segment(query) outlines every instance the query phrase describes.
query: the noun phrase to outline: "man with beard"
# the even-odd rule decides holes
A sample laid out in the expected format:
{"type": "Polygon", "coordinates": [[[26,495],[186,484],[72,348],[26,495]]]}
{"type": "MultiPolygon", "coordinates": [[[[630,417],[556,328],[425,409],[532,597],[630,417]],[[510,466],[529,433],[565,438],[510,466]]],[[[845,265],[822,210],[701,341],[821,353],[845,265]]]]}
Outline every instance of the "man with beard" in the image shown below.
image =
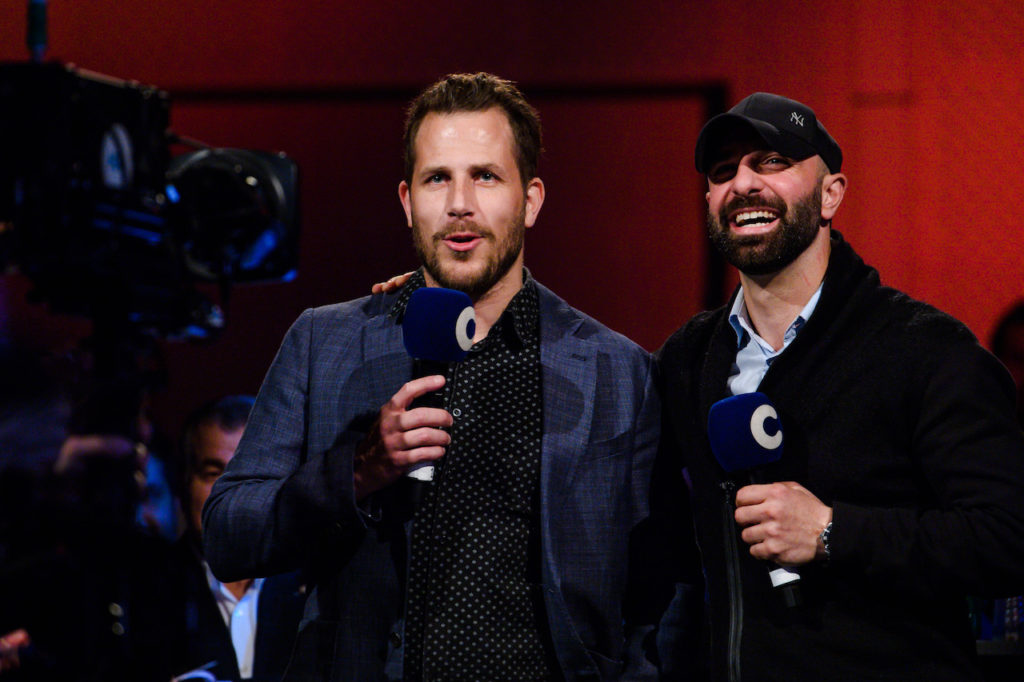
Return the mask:
{"type": "MultiPolygon", "coordinates": [[[[308,566],[316,582],[286,679],[361,680],[518,680],[637,679],[652,672],[638,652],[643,621],[657,618],[657,609],[624,604],[632,532],[648,513],[648,490],[659,433],[660,407],[652,377],[653,362],[642,349],[572,308],[532,278],[523,265],[523,233],[537,221],[545,189],[536,172],[541,143],[539,117],[511,82],[482,73],[447,76],[413,100],[405,125],[406,163],[399,194],[423,267],[397,292],[306,311],[289,331],[260,391],[238,451],[213,489],[202,518],[206,555],[213,572],[223,581],[308,566]],[[400,323],[414,290],[440,286],[464,291],[473,299],[477,327],[468,357],[442,374],[413,378],[413,364],[403,347],[400,323]],[[434,462],[435,476],[410,518],[400,479],[413,463],[434,462]],[[414,399],[441,390],[446,409],[413,406],[414,399]]],[[[642,561],[628,570],[629,579],[643,579],[642,561]]]]}
{"type": "Polygon", "coordinates": [[[886,286],[831,226],[847,187],[840,148],[807,106],[777,95],[756,93],[704,126],[696,147],[696,169],[707,176],[708,228],[711,241],[740,272],[740,285],[727,306],[698,315],[668,340],[658,355],[668,443],[674,443],[692,483],[694,516],[708,585],[713,680],[979,680],[965,594],[1017,594],[1024,583],[1024,442],[1015,421],[1012,384],[1006,372],[960,322],[886,286]],[[746,475],[727,473],[711,450],[725,442],[709,434],[709,412],[719,400],[755,391],[765,394],[775,409],[785,442],[780,460],[760,467],[757,485],[746,475]],[[771,586],[769,567],[797,568],[802,603],[789,603],[771,586]]]}

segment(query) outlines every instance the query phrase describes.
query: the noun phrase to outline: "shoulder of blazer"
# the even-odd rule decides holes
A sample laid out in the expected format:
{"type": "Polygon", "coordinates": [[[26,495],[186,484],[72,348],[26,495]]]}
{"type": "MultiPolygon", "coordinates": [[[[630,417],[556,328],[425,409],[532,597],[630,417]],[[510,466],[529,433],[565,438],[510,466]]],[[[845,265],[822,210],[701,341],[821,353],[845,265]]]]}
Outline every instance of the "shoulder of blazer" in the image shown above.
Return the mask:
{"type": "Polygon", "coordinates": [[[346,346],[345,340],[354,338],[368,328],[386,329],[389,319],[388,315],[394,303],[396,295],[392,293],[387,295],[378,294],[342,302],[306,309],[293,324],[291,333],[308,334],[313,347],[334,346],[346,346]]]}
{"type": "Polygon", "coordinates": [[[542,343],[551,343],[567,336],[596,345],[610,351],[634,353],[643,358],[649,357],[649,353],[629,338],[612,330],[597,320],[571,306],[549,289],[537,282],[540,305],[542,343]]]}
{"type": "Polygon", "coordinates": [[[388,315],[396,298],[396,293],[386,294],[377,294],[307,309],[302,315],[310,315],[315,324],[334,324],[349,322],[355,324],[364,323],[368,320],[377,317],[388,315]]]}

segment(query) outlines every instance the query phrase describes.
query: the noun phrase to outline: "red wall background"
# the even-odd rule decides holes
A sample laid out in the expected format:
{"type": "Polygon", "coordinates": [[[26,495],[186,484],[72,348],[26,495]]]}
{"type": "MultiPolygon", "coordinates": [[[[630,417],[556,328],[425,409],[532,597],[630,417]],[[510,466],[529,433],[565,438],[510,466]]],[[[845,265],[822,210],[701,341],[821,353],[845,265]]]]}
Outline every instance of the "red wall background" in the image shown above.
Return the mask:
{"type": "MultiPolygon", "coordinates": [[[[210,345],[164,344],[171,384],[154,398],[157,422],[172,433],[189,408],[222,392],[255,392],[289,322],[305,307],[363,295],[371,283],[414,265],[398,197],[402,106],[413,93],[446,72],[488,70],[518,81],[544,119],[547,151],[540,168],[549,192],[540,220],[527,239],[527,262],[536,276],[574,304],[651,349],[704,304],[707,278],[701,179],[691,165],[694,139],[717,93],[728,106],[755,89],[779,92],[811,104],[844,149],[850,188],[835,224],[889,283],[951,312],[985,341],[999,314],[1024,293],[1020,227],[1011,205],[1020,159],[1024,9],[1015,1],[919,3],[897,0],[821,5],[790,0],[692,0],[674,3],[548,2],[416,4],[383,0],[372,2],[189,0],[161,3],[133,0],[50,0],[50,57],[111,75],[158,85],[172,94],[174,130],[215,145],[284,150],[299,162],[302,173],[302,246],[299,278],[291,283],[235,288],[227,333],[210,345]]],[[[20,302],[29,285],[14,275],[4,280],[13,327],[50,345],[74,344],[89,326],[20,302]]],[[[24,1],[0,8],[0,60],[24,60],[24,1]]]]}

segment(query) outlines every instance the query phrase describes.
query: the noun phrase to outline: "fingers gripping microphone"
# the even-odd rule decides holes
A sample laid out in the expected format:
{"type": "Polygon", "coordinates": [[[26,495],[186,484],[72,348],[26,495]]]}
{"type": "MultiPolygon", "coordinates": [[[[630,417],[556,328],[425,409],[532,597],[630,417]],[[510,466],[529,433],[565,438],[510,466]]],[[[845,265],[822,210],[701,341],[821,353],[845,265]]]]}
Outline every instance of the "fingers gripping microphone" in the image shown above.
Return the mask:
{"type": "MultiPolygon", "coordinates": [[[[414,358],[414,378],[438,374],[446,375],[448,363],[461,361],[465,358],[471,346],[475,330],[475,316],[470,297],[463,292],[445,288],[423,287],[412,293],[402,320],[403,341],[409,355],[414,358]]],[[[420,481],[429,481],[433,480],[434,466],[431,461],[413,466],[405,475],[420,481]]],[[[434,391],[414,400],[411,407],[432,407],[443,408],[443,398],[440,392],[434,391]]]]}
{"type": "MultiPolygon", "coordinates": [[[[780,460],[783,452],[783,436],[782,427],[776,410],[766,395],[759,392],[734,395],[717,402],[710,409],[708,420],[708,433],[712,451],[720,466],[729,474],[747,474],[751,483],[762,481],[761,469],[765,466],[780,460]]],[[[776,566],[769,573],[774,588],[781,590],[787,607],[800,604],[799,586],[800,576],[798,570],[776,566]]]]}

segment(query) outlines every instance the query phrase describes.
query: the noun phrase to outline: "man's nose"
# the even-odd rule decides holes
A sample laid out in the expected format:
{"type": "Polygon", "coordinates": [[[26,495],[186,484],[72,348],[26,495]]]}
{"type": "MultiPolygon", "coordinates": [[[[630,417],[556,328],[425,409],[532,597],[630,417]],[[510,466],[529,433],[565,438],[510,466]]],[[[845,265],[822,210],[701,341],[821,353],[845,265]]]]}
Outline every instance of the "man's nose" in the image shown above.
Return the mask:
{"type": "Polygon", "coordinates": [[[475,199],[474,186],[471,178],[457,178],[452,181],[449,186],[447,213],[449,217],[456,218],[463,218],[471,216],[474,211],[474,203],[475,199]]]}
{"type": "Polygon", "coordinates": [[[764,187],[762,178],[753,168],[745,164],[740,164],[737,168],[736,173],[733,179],[731,189],[734,194],[744,196],[757,193],[764,187]]]}

